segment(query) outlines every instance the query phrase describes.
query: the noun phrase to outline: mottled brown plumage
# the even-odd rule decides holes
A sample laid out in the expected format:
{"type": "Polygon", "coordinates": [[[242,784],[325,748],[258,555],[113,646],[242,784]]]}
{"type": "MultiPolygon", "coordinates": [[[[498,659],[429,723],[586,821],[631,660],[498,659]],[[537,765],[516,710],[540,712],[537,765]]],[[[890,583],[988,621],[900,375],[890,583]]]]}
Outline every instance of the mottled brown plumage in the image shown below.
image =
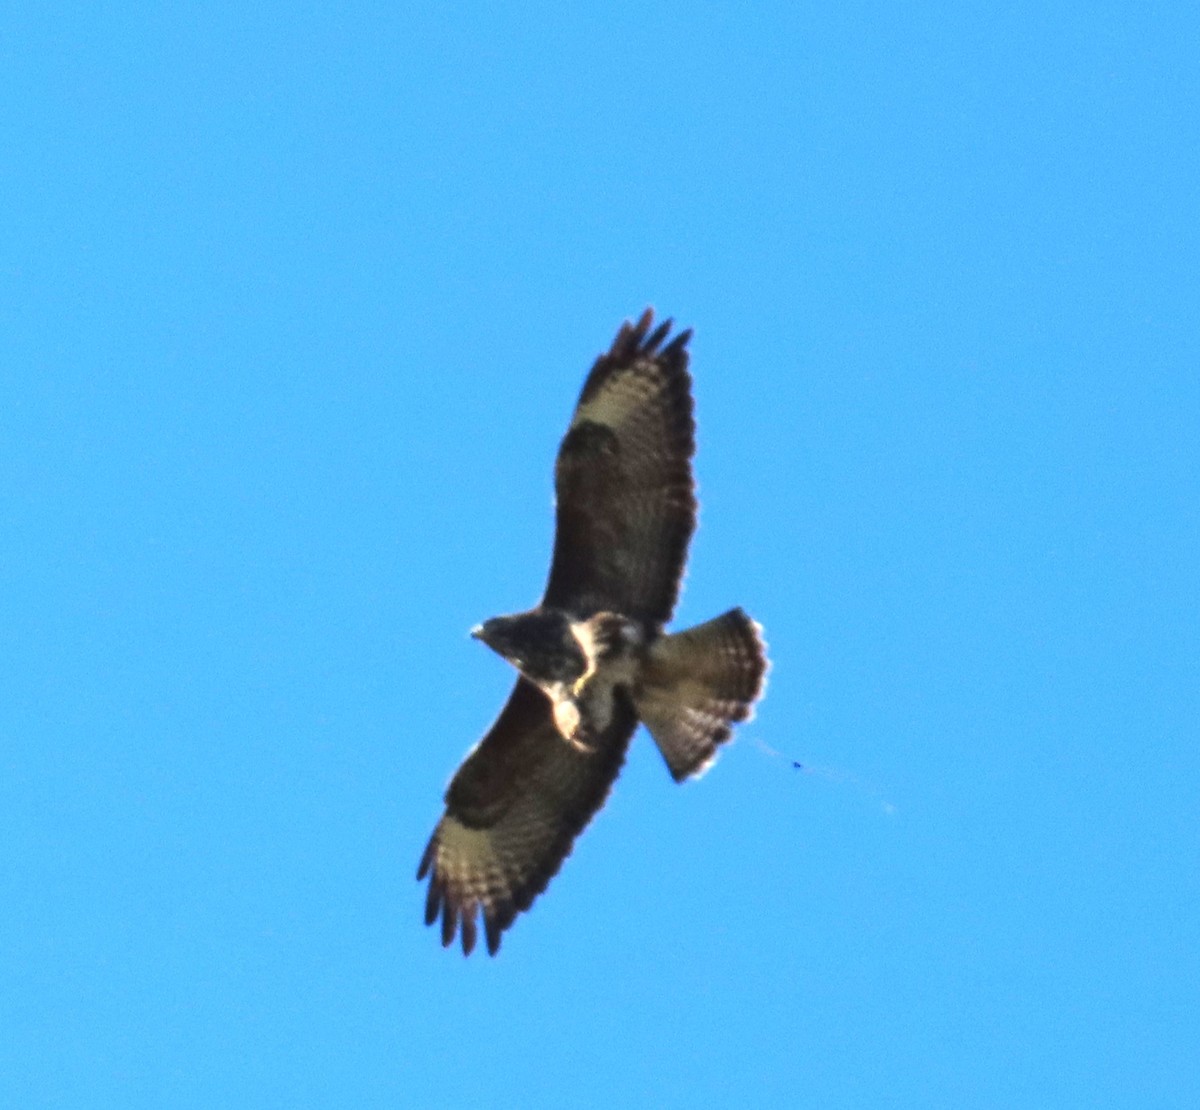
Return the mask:
{"type": "Polygon", "coordinates": [[[635,327],[625,323],[608,353],[598,359],[588,376],[556,462],[556,535],[551,570],[542,604],[587,615],[604,609],[662,625],[669,621],[677,599],[689,541],[696,524],[696,507],[691,462],[695,447],[687,349],[690,330],[682,332],[660,349],[672,323],[668,320],[648,335],[653,314],[647,309],[635,327]]]}
{"type": "Polygon", "coordinates": [[[677,781],[702,771],[760,694],[767,659],[758,626],[739,609],[678,635],[662,632],[675,607],[696,514],[693,473],[694,431],[686,330],[669,339],[670,320],[655,327],[649,310],[634,324],[626,323],[587,377],[556,462],[556,536],[550,573],[542,603],[532,612],[486,621],[475,634],[512,662],[522,674],[501,714],[455,775],[446,794],[446,810],[421,858],[417,879],[429,878],[425,922],[440,921],[443,945],[460,933],[464,953],[473,950],[480,916],[489,952],[496,953],[503,933],[545,888],[612,787],[639,719],[647,724],[677,781]]]}

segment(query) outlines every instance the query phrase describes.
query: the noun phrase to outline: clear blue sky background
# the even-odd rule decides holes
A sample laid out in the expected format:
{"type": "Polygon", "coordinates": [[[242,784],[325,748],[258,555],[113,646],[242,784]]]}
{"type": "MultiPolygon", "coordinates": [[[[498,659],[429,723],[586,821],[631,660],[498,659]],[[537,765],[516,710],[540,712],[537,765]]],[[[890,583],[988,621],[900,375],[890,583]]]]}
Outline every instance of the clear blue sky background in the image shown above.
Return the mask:
{"type": "Polygon", "coordinates": [[[1200,354],[1196,320],[1200,273],[1200,17],[1192,4],[669,4],[416,6],[349,4],[20,4],[5,11],[0,47],[0,1104],[15,1107],[735,1106],[1188,1107],[1200,1104],[1200,681],[1200,354]],[[552,457],[587,367],[624,319],[649,304],[693,327],[702,515],[679,619],[690,623],[741,603],[765,624],[775,664],[763,710],[701,783],[675,788],[643,734],[609,804],[496,961],[440,949],[412,875],[454,766],[495,715],[512,678],[466,630],[538,597],[549,556],[552,457]]]}

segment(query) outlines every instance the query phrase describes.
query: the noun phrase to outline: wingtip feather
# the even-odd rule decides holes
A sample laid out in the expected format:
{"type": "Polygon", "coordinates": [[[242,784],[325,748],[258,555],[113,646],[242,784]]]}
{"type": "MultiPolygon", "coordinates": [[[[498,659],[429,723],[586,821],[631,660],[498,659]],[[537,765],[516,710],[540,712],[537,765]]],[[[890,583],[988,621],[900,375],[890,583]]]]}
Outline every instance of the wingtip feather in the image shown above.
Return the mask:
{"type": "Polygon", "coordinates": [[[441,928],[441,943],[444,948],[448,948],[454,939],[457,927],[457,909],[451,899],[447,898],[443,902],[441,928]]]}
{"type": "Polygon", "coordinates": [[[416,879],[418,882],[424,879],[428,873],[432,864],[435,852],[436,834],[431,838],[424,851],[417,870],[416,879]]]}
{"type": "Polygon", "coordinates": [[[495,956],[498,952],[501,944],[502,928],[495,919],[485,913],[484,920],[487,949],[490,956],[495,956]]]}
{"type": "Polygon", "coordinates": [[[667,318],[645,339],[642,345],[643,352],[647,354],[653,354],[665,338],[673,325],[673,319],[667,318]]]}
{"type": "Polygon", "coordinates": [[[693,335],[693,329],[687,328],[677,334],[661,353],[665,356],[670,355],[675,355],[683,352],[693,335]]]}
{"type": "Polygon", "coordinates": [[[476,917],[476,909],[474,904],[464,907],[461,918],[461,940],[464,957],[470,955],[474,948],[477,936],[476,917]]]}
{"type": "Polygon", "coordinates": [[[430,881],[427,891],[424,918],[426,926],[432,925],[436,920],[441,909],[441,892],[435,876],[430,881]]]}

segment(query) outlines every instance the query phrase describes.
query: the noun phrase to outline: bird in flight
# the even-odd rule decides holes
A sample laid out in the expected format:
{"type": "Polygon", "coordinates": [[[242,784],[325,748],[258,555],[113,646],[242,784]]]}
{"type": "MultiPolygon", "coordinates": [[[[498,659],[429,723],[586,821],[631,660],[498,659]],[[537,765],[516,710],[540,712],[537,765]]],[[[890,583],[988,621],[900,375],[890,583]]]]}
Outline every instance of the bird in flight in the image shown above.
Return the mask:
{"type": "Polygon", "coordinates": [[[697,508],[693,475],[694,423],[687,347],[690,329],[670,337],[672,320],[656,326],[649,308],[634,325],[626,322],[589,372],[555,463],[556,531],[550,573],[541,603],[530,611],[489,619],[471,632],[519,671],[514,689],[495,722],[458,768],[445,794],[446,808],[421,858],[416,879],[428,879],[425,923],[440,921],[444,947],[459,934],[465,955],[474,949],[480,917],[489,953],[497,953],[503,934],[555,876],[576,838],[607,799],[639,720],[647,727],[675,781],[682,782],[707,768],[736,723],[747,719],[762,692],[767,660],[760,627],[739,608],[682,632],[665,632],[678,596],[697,508]]]}

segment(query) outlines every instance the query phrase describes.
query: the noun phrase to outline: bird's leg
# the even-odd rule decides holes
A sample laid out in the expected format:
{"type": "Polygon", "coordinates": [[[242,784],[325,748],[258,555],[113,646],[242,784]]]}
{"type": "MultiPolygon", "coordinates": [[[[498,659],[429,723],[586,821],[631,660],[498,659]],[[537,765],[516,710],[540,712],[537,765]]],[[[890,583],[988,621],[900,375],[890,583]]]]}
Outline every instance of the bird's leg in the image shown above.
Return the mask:
{"type": "Polygon", "coordinates": [[[581,676],[571,685],[570,690],[572,697],[576,699],[581,697],[588,683],[596,672],[596,657],[589,658],[587,668],[581,676]]]}
{"type": "Polygon", "coordinates": [[[573,747],[580,752],[590,754],[596,749],[582,738],[586,730],[582,727],[581,713],[574,699],[567,697],[561,697],[553,702],[555,724],[561,736],[573,747]]]}
{"type": "Polygon", "coordinates": [[[577,751],[583,754],[589,755],[594,754],[596,750],[595,746],[582,739],[580,733],[576,734],[566,738],[567,742],[577,751]]]}

